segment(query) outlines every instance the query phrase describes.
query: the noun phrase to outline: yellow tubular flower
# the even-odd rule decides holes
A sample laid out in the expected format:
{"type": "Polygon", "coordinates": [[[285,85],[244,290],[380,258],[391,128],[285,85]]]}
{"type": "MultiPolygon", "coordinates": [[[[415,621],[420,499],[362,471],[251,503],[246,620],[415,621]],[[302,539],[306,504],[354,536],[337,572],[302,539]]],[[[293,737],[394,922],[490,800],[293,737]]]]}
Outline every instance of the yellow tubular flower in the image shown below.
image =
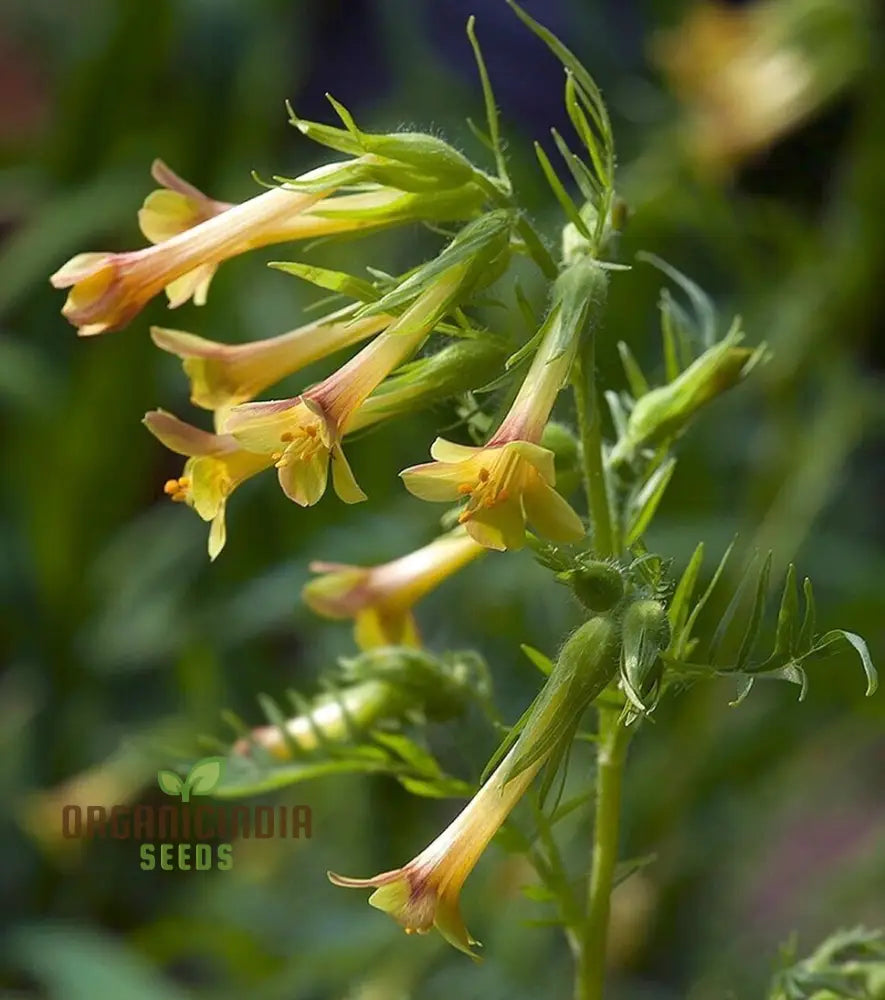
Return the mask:
{"type": "Polygon", "coordinates": [[[193,507],[202,519],[211,523],[208,545],[209,558],[214,560],[223,548],[226,540],[225,511],[227,499],[234,489],[247,479],[273,464],[269,458],[246,451],[231,436],[214,434],[199,429],[162,410],[155,410],[146,414],[143,421],[150,432],[170,450],[188,458],[181,477],[167,481],[163,490],[173,501],[184,502],[193,507]]]}
{"type": "Polygon", "coordinates": [[[234,407],[224,419],[220,429],[236,438],[244,449],[269,456],[278,469],[281,488],[290,499],[304,507],[318,502],[326,490],[330,461],[335,492],[344,503],[357,503],[367,498],[356,482],[341,447],[341,439],[353,414],[387,375],[416,351],[439,320],[469,270],[469,262],[453,266],[431,285],[383,332],[328,378],[299,396],[285,400],[244,404],[234,407]]]}
{"type": "Polygon", "coordinates": [[[387,326],[393,317],[381,314],[354,320],[351,306],[278,336],[236,345],[222,344],[182,331],[156,327],[151,328],[151,336],[157,346],[182,358],[184,370],[191,382],[191,402],[206,409],[223,411],[233,406],[253,399],[259,392],[319,359],[367,338],[387,326]]]}
{"type": "Polygon", "coordinates": [[[433,926],[456,948],[474,957],[472,946],[479,944],[469,933],[460,914],[459,899],[461,888],[490,841],[524,793],[546,760],[546,756],[534,762],[508,781],[508,771],[520,745],[516,745],[507,755],[486,783],[443,833],[404,867],[366,879],[351,878],[328,872],[330,880],[338,886],[360,888],[375,887],[368,903],[386,912],[402,925],[407,933],[427,933],[433,926]]]}
{"type": "MultiPolygon", "coordinates": [[[[80,335],[94,335],[123,327],[165,286],[170,296],[170,306],[178,306],[194,294],[199,305],[212,271],[222,261],[273,241],[281,220],[289,218],[307,209],[329,194],[332,188],[308,192],[290,190],[285,185],[270,190],[218,214],[155,245],[141,250],[122,253],[89,253],[76,255],[49,279],[55,288],[71,288],[61,313],[77,328],[80,335]]],[[[326,167],[312,173],[315,178],[332,168],[326,167]]]]}
{"type": "Polygon", "coordinates": [[[425,546],[393,561],[373,567],[361,567],[321,562],[311,563],[311,570],[324,574],[307,584],[302,591],[303,600],[318,614],[335,619],[354,619],[356,643],[363,649],[389,645],[421,646],[420,636],[411,608],[431,590],[485,550],[461,529],[456,529],[425,546]]]}
{"type": "Polygon", "coordinates": [[[522,548],[527,521],[541,534],[554,541],[576,541],[584,535],[583,523],[568,503],[555,490],[554,454],[538,444],[560,388],[567,377],[574,355],[574,346],[557,356],[555,345],[557,323],[552,323],[534,358],[533,363],[508,414],[487,444],[481,447],[469,447],[437,438],[430,450],[435,461],[406,469],[400,474],[408,490],[421,499],[437,502],[467,501],[458,519],[480,545],[498,550],[522,548]]]}

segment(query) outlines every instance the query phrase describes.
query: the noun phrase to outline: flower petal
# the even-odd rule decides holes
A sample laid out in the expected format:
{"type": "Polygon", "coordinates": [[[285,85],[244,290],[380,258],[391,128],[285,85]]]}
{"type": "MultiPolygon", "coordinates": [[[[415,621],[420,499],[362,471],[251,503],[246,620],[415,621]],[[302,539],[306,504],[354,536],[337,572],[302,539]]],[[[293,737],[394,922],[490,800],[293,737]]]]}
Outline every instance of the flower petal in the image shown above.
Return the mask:
{"type": "Polygon", "coordinates": [[[430,451],[431,456],[437,461],[447,463],[457,463],[471,460],[485,449],[481,448],[466,446],[437,437],[431,446],[430,451]]]}
{"type": "Polygon", "coordinates": [[[292,500],[302,506],[312,506],[320,500],[326,489],[328,478],[329,452],[322,448],[305,459],[296,460],[283,465],[279,468],[279,482],[285,494],[292,500]]]}
{"type": "Polygon", "coordinates": [[[164,410],[159,409],[146,413],[143,422],[150,432],[171,451],[188,457],[214,454],[235,447],[233,439],[217,435],[200,429],[189,424],[164,410]]]}
{"type": "Polygon", "coordinates": [[[225,508],[226,502],[222,501],[218,508],[217,512],[211,523],[208,542],[208,552],[210,561],[214,561],[220,553],[225,545],[226,539],[225,508]]]}
{"type": "Polygon", "coordinates": [[[192,298],[195,305],[201,306],[206,304],[209,286],[217,268],[216,264],[212,263],[202,264],[180,276],[167,284],[165,289],[170,309],[177,308],[192,298]]]}
{"type": "Polygon", "coordinates": [[[524,460],[534,467],[537,471],[550,486],[555,486],[555,457],[553,452],[548,449],[526,441],[516,440],[502,446],[508,450],[516,453],[524,460]]]}
{"type": "Polygon", "coordinates": [[[371,606],[355,615],[354,635],[357,645],[363,650],[387,646],[407,646],[413,648],[421,648],[421,641],[414,615],[409,611],[399,611],[387,612],[376,606],[371,606]]]}
{"type": "Polygon", "coordinates": [[[451,501],[459,498],[458,486],[465,480],[460,465],[432,462],[411,467],[401,472],[400,477],[409,492],[420,499],[434,502],[451,501]]]}
{"type": "Polygon", "coordinates": [[[499,550],[518,550],[525,546],[525,520],[519,497],[515,496],[508,500],[490,507],[483,507],[470,512],[470,516],[463,521],[469,534],[480,544],[488,548],[499,550]]]}
{"type": "Polygon", "coordinates": [[[282,450],[281,435],[297,426],[300,422],[299,417],[304,412],[300,404],[300,396],[284,400],[241,404],[232,408],[224,418],[222,428],[225,433],[233,435],[246,450],[269,454],[282,450]]]}
{"type": "Polygon", "coordinates": [[[331,450],[332,476],[335,493],[344,502],[348,504],[358,503],[366,500],[367,496],[357,483],[342,448],[339,444],[334,444],[331,450]]]}
{"type": "Polygon", "coordinates": [[[577,541],[583,537],[585,533],[583,522],[566,500],[551,486],[538,477],[536,483],[527,488],[523,495],[523,503],[527,519],[538,533],[549,540],[562,542],[577,541]]]}

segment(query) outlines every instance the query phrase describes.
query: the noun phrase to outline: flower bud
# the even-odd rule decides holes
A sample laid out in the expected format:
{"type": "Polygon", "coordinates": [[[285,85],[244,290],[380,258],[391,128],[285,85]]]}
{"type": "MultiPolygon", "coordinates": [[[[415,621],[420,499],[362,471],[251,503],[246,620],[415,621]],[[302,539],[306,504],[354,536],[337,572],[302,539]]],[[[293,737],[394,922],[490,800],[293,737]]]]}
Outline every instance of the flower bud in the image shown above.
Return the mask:
{"type": "Polygon", "coordinates": [[[617,566],[602,561],[592,561],[563,574],[559,577],[570,585],[579,601],[591,612],[604,612],[613,608],[624,597],[624,585],[621,573],[617,566]]]}
{"type": "Polygon", "coordinates": [[[651,710],[642,700],[659,682],[663,666],[658,654],[669,644],[670,632],[666,609],[660,601],[647,599],[634,602],[625,612],[622,624],[622,652],[621,674],[622,686],[629,701],[644,714],[651,710]]]}
{"type": "Polygon", "coordinates": [[[612,617],[600,616],[586,621],[567,639],[545,684],[532,706],[512,754],[512,764],[505,778],[509,781],[537,761],[550,755],[555,759],[558,750],[571,741],[582,714],[595,698],[599,696],[616,675],[619,661],[618,627],[612,617]]]}
{"type": "Polygon", "coordinates": [[[760,356],[760,351],[736,346],[743,337],[735,327],[724,339],[707,350],[669,384],[652,390],[638,400],[630,414],[625,434],[610,454],[612,463],[630,462],[639,448],[679,435],[698,411],[712,400],[740,383],[760,356]]]}

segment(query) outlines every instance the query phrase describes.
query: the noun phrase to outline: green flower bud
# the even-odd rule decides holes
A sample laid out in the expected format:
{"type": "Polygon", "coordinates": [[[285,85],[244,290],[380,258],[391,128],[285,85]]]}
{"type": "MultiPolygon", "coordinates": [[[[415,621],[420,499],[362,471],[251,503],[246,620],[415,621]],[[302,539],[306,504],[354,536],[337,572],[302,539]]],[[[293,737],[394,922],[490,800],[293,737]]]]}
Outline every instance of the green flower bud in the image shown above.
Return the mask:
{"type": "Polygon", "coordinates": [[[587,609],[593,612],[605,612],[614,607],[624,597],[624,583],[622,575],[617,566],[602,561],[591,561],[574,570],[561,575],[572,588],[576,596],[587,609]]]}
{"type": "Polygon", "coordinates": [[[736,346],[742,338],[741,332],[734,328],[724,339],[707,350],[669,384],[650,391],[638,400],[630,414],[625,435],[612,451],[611,462],[631,461],[637,449],[679,435],[701,408],[742,381],[762,354],[761,349],[753,350],[736,346]]]}
{"type": "Polygon", "coordinates": [[[402,367],[379,386],[354,415],[347,429],[350,433],[382,420],[418,410],[482,385],[493,378],[504,362],[507,352],[499,341],[487,339],[457,339],[433,354],[418,359],[402,367]]]}
{"type": "Polygon", "coordinates": [[[643,700],[657,685],[661,677],[662,665],[659,655],[668,645],[670,636],[669,623],[665,607],[660,601],[648,599],[635,602],[628,607],[622,622],[622,651],[621,674],[622,687],[628,699],[634,707],[645,715],[653,706],[647,706],[643,700]]]}
{"type": "Polygon", "coordinates": [[[585,710],[605,689],[617,673],[619,660],[618,628],[614,620],[606,615],[590,619],[578,628],[566,641],[543,688],[528,711],[513,754],[513,763],[506,777],[508,781],[538,760],[553,754],[570,742],[585,710]]]}

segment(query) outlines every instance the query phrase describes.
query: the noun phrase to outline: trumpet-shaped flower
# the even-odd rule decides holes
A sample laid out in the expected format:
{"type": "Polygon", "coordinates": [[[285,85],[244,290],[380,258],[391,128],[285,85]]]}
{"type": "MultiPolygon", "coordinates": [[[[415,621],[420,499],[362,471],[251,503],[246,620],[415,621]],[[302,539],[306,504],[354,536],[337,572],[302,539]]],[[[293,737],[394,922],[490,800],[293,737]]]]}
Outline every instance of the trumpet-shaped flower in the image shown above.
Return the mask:
{"type": "Polygon", "coordinates": [[[315,505],[325,492],[331,462],[334,491],[345,503],[355,503],[367,499],[354,478],[341,446],[341,439],[353,414],[389,373],[418,349],[458,292],[472,266],[463,262],[449,268],[433,283],[383,332],[328,378],[296,397],[279,401],[243,404],[233,408],[223,420],[222,429],[236,439],[244,449],[269,456],[278,469],[280,485],[288,497],[302,506],[315,505]]]}
{"type": "Polygon", "coordinates": [[[156,410],[145,414],[144,423],[152,434],[172,451],[188,458],[181,477],[167,481],[163,490],[173,501],[186,503],[194,508],[202,519],[211,523],[208,545],[210,559],[215,560],[226,542],[225,511],[227,499],[236,487],[247,479],[273,464],[267,457],[244,450],[234,438],[201,430],[162,410],[156,410]]]}
{"type": "Polygon", "coordinates": [[[184,370],[191,382],[191,402],[204,408],[221,411],[252,399],[262,390],[323,357],[367,338],[387,326],[392,318],[383,314],[354,319],[352,308],[348,307],[279,336],[235,345],[222,344],[182,331],[153,327],[150,334],[158,347],[182,358],[184,370]]]}
{"type": "Polygon", "coordinates": [[[419,498],[434,502],[467,501],[458,519],[474,539],[483,546],[500,550],[521,548],[525,542],[525,526],[528,521],[540,534],[555,541],[574,541],[584,536],[584,526],[576,513],[555,489],[554,453],[538,445],[559,390],[567,376],[574,356],[574,345],[562,351],[557,344],[557,323],[555,314],[512,407],[488,443],[481,447],[464,446],[438,438],[430,449],[434,462],[411,467],[400,474],[408,490],[419,498]]]}
{"type": "Polygon", "coordinates": [[[345,887],[375,889],[369,899],[371,905],[388,913],[410,934],[423,934],[435,927],[450,944],[475,958],[472,946],[479,944],[468,932],[460,913],[459,898],[462,887],[490,841],[529,786],[546,759],[540,758],[510,779],[509,772],[518,750],[519,743],[507,755],[489,779],[445,831],[404,867],[366,879],[352,878],[329,872],[329,878],[334,884],[345,887]]]}
{"type": "MultiPolygon", "coordinates": [[[[71,288],[62,312],[82,335],[93,335],[116,329],[126,324],[165,286],[170,296],[170,306],[177,307],[193,295],[198,303],[204,299],[208,281],[219,263],[253,248],[272,242],[282,219],[291,218],[315,204],[332,191],[334,184],[328,188],[311,191],[293,190],[284,186],[271,189],[241,204],[232,207],[145,249],[122,253],[88,253],[76,255],[49,279],[55,288],[71,288]]],[[[332,175],[332,168],[318,168],[332,175]]]]}
{"type": "Polygon", "coordinates": [[[462,530],[456,529],[425,546],[390,562],[372,568],[321,562],[311,563],[311,570],[324,574],[303,587],[302,597],[315,612],[333,619],[354,619],[356,641],[362,649],[390,645],[420,646],[420,636],[411,608],[431,590],[485,550],[462,530]]]}
{"type": "Polygon", "coordinates": [[[332,882],[343,887],[374,887],[369,903],[389,913],[409,933],[425,933],[435,926],[453,946],[472,955],[471,946],[477,943],[469,934],[460,915],[459,898],[461,888],[488,844],[545,763],[555,767],[571,742],[581,715],[591,702],[603,692],[617,672],[620,646],[618,628],[612,619],[600,616],[585,622],[565,643],[546,683],[525,716],[519,737],[485,784],[441,835],[404,867],[363,880],[328,873],[332,882]]]}

